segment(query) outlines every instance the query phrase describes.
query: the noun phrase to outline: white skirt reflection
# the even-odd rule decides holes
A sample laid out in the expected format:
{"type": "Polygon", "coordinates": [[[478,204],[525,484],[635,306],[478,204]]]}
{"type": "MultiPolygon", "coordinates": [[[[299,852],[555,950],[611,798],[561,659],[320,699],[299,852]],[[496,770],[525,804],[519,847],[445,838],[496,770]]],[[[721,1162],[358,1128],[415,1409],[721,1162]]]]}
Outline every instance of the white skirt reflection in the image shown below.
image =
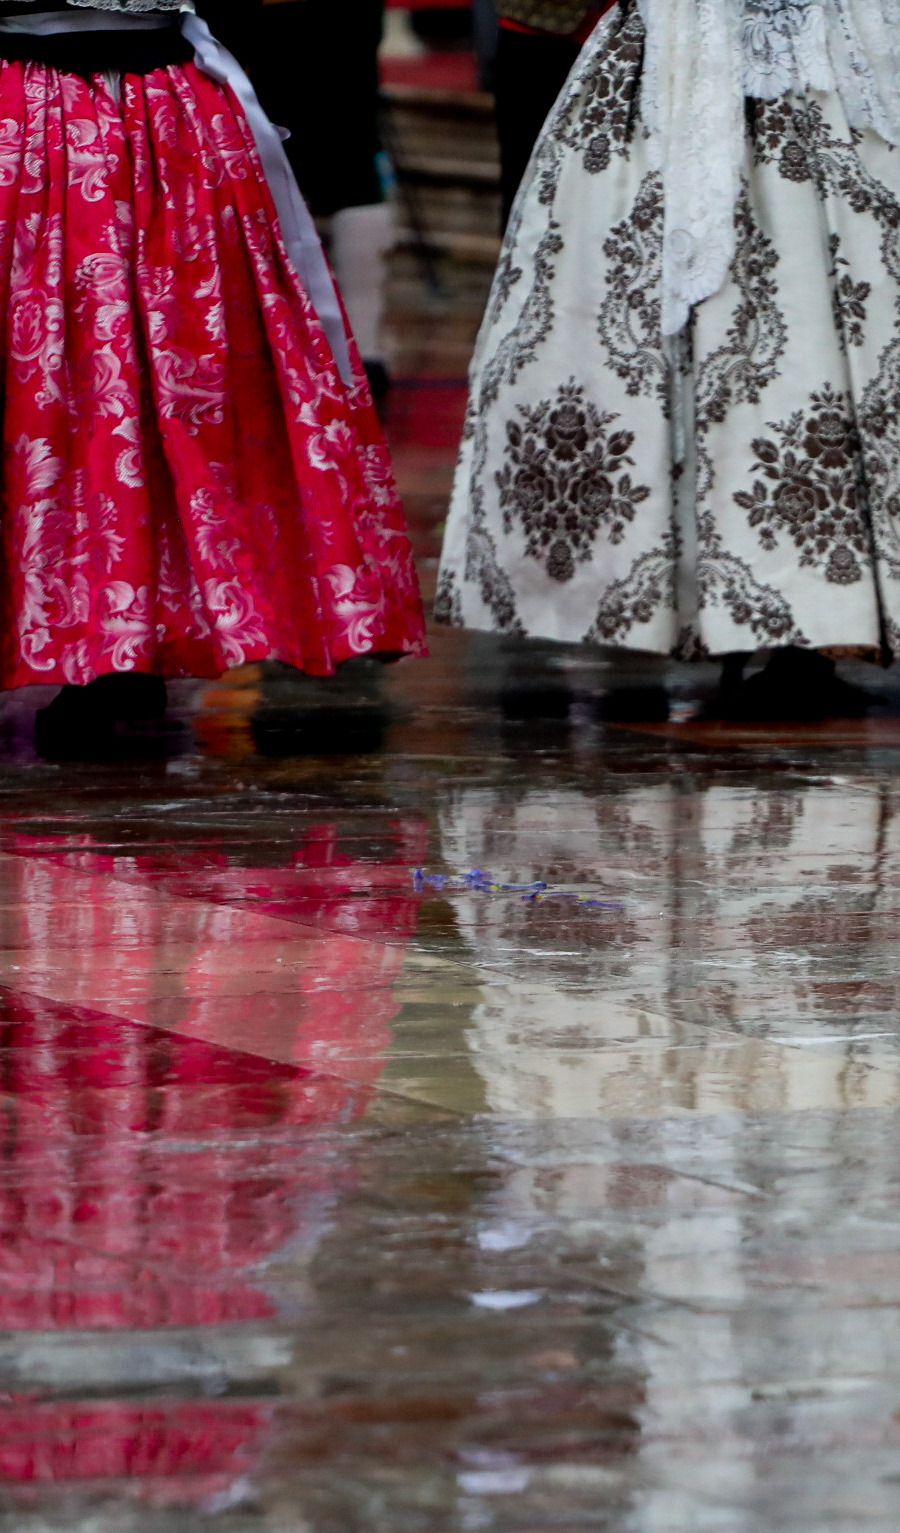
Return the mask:
{"type": "Polygon", "coordinates": [[[893,1044],[872,1035],[891,1032],[900,995],[894,955],[894,910],[900,877],[900,804],[885,791],[853,791],[838,783],[785,791],[713,784],[689,803],[678,785],[658,784],[598,798],[576,791],[462,787],[449,793],[441,819],[443,857],[451,868],[483,868],[499,881],[544,880],[624,907],[619,911],[590,909],[563,898],[531,905],[514,895],[454,894],[456,918],[484,987],[471,1016],[472,1061],[483,1078],[487,1104],[501,1118],[604,1120],[610,1118],[662,1119],[685,1112],[709,1114],[891,1105],[900,1100],[900,1065],[893,1044]]]}

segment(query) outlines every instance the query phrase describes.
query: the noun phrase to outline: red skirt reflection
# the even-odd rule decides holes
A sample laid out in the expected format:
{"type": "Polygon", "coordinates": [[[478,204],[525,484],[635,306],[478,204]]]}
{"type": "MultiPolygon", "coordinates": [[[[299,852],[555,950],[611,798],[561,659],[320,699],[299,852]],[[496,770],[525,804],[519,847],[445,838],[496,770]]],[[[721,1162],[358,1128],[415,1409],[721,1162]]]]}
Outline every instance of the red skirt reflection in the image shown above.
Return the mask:
{"type": "MultiPolygon", "coordinates": [[[[418,913],[407,870],[422,855],[422,826],[399,827],[395,848],[378,863],[354,864],[331,826],[314,829],[285,869],[238,865],[212,846],[184,858],[113,856],[82,846],[17,838],[6,866],[6,909],[0,911],[3,945],[17,950],[23,991],[0,991],[0,1063],[5,1101],[0,1179],[0,1328],[11,1336],[98,1333],[167,1332],[263,1323],[277,1318],[278,1302],[266,1280],[267,1265],[289,1246],[292,1274],[311,1258],[353,1173],[334,1130],[363,1117],[376,1091],[399,1002],[394,989],[418,913]],[[255,995],[243,969],[258,945],[271,957],[268,928],[279,933],[288,954],[296,931],[302,960],[281,988],[255,995]],[[106,969],[107,1000],[91,1008],[79,987],[102,989],[106,969]],[[45,999],[34,990],[66,985],[66,998],[45,999]],[[328,1066],[350,1059],[352,1081],[328,1066]]],[[[0,1409],[0,1481],[26,1495],[46,1483],[129,1480],[153,1501],[198,1504],[213,1501],[250,1472],[262,1448],[275,1409],[268,1399],[134,1404],[108,1400],[62,1404],[37,1391],[0,1409]]]]}

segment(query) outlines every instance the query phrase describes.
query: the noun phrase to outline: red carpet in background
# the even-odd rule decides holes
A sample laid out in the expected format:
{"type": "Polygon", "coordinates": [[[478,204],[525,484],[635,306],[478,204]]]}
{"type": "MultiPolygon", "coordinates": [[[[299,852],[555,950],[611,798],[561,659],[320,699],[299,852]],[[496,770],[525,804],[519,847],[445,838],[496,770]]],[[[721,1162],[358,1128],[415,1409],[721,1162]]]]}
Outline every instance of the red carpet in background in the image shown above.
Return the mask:
{"type": "Polygon", "coordinates": [[[388,87],[411,87],[424,90],[462,92],[476,92],[479,86],[475,60],[469,52],[431,52],[420,58],[386,58],[382,66],[383,83],[388,87]]]}
{"type": "Polygon", "coordinates": [[[388,433],[394,453],[443,451],[449,454],[451,466],[455,459],[463,431],[467,399],[467,385],[464,379],[416,378],[398,380],[391,393],[388,418],[388,433]]]}

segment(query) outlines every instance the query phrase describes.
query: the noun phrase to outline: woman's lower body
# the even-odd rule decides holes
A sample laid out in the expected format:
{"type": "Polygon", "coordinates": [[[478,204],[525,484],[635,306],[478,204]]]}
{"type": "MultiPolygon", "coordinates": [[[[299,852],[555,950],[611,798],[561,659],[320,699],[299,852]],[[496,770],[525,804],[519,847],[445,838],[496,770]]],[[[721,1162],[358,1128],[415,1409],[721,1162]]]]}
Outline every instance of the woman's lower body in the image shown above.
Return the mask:
{"type": "Polygon", "coordinates": [[[515,210],[474,362],[470,408],[444,551],[438,606],[441,621],[476,628],[683,657],[716,656],[785,647],[884,655],[900,648],[900,155],[874,135],[851,131],[836,96],[816,93],[748,104],[748,148],[737,212],[737,253],[727,285],[695,311],[686,333],[672,344],[661,334],[662,194],[638,113],[645,37],[635,5],[622,3],[589,43],[549,122],[515,210]]]}
{"type": "Polygon", "coordinates": [[[356,655],[422,653],[423,620],[412,554],[385,447],[360,361],[351,342],[352,379],[343,376],[323,326],[290,261],[248,120],[235,94],[189,62],[143,74],[84,77],[36,63],[0,62],[0,306],[5,332],[2,419],[4,470],[0,562],[0,688],[36,683],[85,683],[118,672],[210,677],[249,661],[276,659],[313,674],[328,674],[356,655]]]}

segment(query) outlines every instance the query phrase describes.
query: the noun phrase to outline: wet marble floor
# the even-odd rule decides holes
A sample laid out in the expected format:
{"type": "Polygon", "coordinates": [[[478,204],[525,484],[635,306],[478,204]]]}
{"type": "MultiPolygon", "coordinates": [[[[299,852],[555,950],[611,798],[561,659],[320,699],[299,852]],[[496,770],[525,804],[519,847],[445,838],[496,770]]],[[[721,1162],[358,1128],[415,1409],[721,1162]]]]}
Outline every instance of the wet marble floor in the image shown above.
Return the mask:
{"type": "Polygon", "coordinates": [[[728,730],[687,723],[689,694],[710,679],[670,674],[677,722],[640,728],[601,722],[611,671],[600,659],[439,635],[432,664],[358,670],[331,687],[254,669],[215,687],[177,687],[173,726],[129,761],[52,766],[29,756],[31,700],[7,700],[0,724],[0,1533],[857,1533],[900,1524],[900,688],[888,677],[872,719],[839,727],[728,730]]]}

